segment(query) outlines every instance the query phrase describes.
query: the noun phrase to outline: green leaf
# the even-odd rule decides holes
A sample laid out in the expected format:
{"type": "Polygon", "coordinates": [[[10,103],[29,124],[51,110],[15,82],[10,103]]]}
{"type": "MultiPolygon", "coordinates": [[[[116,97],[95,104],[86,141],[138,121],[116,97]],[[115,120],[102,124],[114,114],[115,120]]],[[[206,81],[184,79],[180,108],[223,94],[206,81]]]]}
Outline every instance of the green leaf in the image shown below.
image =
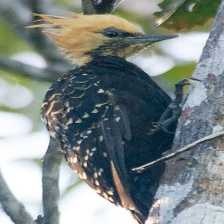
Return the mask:
{"type": "Polygon", "coordinates": [[[202,25],[206,22],[211,18],[215,16],[218,7],[221,1],[222,0],[164,0],[163,2],[159,4],[161,10],[160,12],[156,12],[155,15],[157,18],[157,23],[158,25],[162,24],[162,26],[168,28],[168,29],[181,30],[188,30],[198,25],[202,25]]]}

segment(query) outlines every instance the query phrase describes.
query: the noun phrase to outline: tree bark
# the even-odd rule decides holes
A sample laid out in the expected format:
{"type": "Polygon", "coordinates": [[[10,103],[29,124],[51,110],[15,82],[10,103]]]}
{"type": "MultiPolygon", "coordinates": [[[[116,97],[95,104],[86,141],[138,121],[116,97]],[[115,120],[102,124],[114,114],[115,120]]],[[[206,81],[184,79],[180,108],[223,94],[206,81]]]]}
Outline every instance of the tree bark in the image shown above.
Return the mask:
{"type": "MultiPolygon", "coordinates": [[[[219,137],[196,146],[189,151],[167,162],[167,167],[154,201],[147,223],[154,224],[224,224],[224,137],[219,137]]],[[[173,151],[206,136],[223,130],[224,120],[224,0],[222,0],[219,10],[215,19],[213,27],[193,76],[203,81],[192,87],[182,112],[174,141],[173,151]]]]}

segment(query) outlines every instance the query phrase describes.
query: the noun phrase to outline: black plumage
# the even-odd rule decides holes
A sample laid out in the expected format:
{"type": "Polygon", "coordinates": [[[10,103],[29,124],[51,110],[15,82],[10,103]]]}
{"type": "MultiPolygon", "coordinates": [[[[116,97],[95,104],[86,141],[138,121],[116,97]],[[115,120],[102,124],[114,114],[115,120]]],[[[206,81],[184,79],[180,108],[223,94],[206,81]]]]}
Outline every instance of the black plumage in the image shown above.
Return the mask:
{"type": "Polygon", "coordinates": [[[111,56],[98,56],[85,65],[71,71],[53,83],[46,95],[42,110],[43,117],[47,124],[48,129],[52,137],[58,139],[65,154],[68,162],[72,169],[76,171],[79,175],[84,180],[102,196],[113,203],[129,209],[135,217],[140,223],[144,223],[146,218],[159,182],[161,176],[164,170],[164,164],[157,165],[143,173],[139,174],[132,172],[131,168],[135,167],[156,159],[160,157],[162,153],[169,149],[172,143],[176,122],[172,124],[168,128],[171,134],[161,130],[153,134],[149,134],[153,127],[153,122],[157,122],[172,100],[149,76],[138,67],[122,58],[111,56]]]}

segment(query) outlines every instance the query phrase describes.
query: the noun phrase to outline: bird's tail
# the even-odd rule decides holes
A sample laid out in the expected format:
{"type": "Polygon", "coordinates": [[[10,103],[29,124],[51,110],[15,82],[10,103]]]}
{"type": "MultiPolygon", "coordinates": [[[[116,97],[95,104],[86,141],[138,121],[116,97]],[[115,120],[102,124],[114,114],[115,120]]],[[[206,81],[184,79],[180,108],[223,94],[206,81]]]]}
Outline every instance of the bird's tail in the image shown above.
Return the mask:
{"type": "Polygon", "coordinates": [[[131,211],[131,213],[134,218],[138,223],[139,224],[145,224],[145,222],[147,218],[147,217],[140,213],[135,211],[131,211]]]}

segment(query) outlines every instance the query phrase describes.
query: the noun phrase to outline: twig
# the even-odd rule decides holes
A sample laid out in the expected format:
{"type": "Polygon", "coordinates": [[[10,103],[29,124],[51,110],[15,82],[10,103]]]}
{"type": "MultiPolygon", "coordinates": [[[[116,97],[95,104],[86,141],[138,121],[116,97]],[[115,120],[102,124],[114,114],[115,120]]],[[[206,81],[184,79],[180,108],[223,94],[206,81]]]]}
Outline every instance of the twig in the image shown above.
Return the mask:
{"type": "Polygon", "coordinates": [[[0,202],[2,206],[2,207],[6,213],[12,220],[15,224],[35,224],[35,223],[31,216],[26,210],[22,204],[17,200],[10,190],[5,181],[0,171],[0,202]]]}
{"type": "Polygon", "coordinates": [[[42,185],[43,189],[42,198],[43,202],[44,222],[46,224],[59,224],[59,212],[58,208],[59,192],[59,174],[60,164],[62,160],[63,155],[60,151],[60,147],[58,143],[53,139],[50,139],[50,143],[49,144],[48,149],[44,157],[43,164],[43,168],[42,185]]]}
{"type": "Polygon", "coordinates": [[[207,136],[197,140],[192,143],[189,144],[181,148],[158,159],[150,162],[141,166],[133,168],[132,171],[134,171],[140,173],[144,172],[145,171],[149,168],[154,165],[156,165],[162,162],[164,162],[168,160],[177,156],[178,155],[190,150],[191,149],[196,146],[202,143],[216,138],[224,135],[224,131],[221,131],[207,136]]]}

